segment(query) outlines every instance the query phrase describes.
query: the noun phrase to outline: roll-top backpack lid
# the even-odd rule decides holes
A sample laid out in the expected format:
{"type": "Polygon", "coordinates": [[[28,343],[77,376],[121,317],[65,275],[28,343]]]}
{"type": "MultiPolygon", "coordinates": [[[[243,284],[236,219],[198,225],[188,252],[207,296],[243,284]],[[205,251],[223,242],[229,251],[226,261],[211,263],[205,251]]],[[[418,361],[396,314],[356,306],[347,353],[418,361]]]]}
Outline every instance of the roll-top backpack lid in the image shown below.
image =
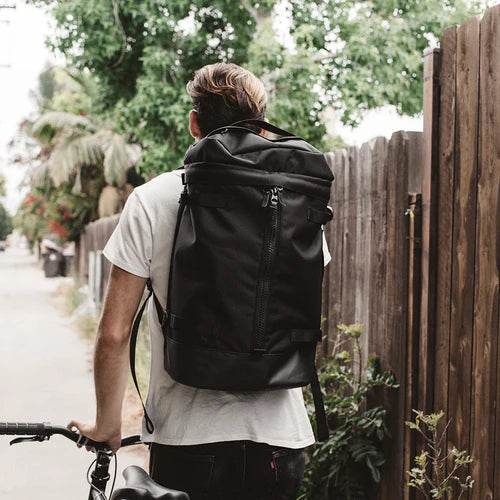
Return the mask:
{"type": "Polygon", "coordinates": [[[281,129],[265,121],[249,119],[216,129],[200,140],[189,147],[184,159],[184,165],[204,163],[216,163],[226,165],[232,165],[264,170],[271,172],[285,172],[311,176],[333,182],[334,176],[326,161],[324,154],[303,139],[281,129]],[[244,126],[246,124],[253,124],[282,137],[275,139],[264,137],[251,129],[244,126]]]}

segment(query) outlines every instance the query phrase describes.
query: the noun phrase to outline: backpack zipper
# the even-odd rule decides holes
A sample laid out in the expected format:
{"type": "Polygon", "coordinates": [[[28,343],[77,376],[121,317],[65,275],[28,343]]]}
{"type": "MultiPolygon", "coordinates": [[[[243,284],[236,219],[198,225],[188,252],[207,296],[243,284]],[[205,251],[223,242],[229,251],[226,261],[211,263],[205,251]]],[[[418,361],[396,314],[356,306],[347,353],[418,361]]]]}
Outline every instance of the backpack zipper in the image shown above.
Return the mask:
{"type": "Polygon", "coordinates": [[[265,339],[265,333],[267,321],[268,306],[270,293],[270,280],[275,256],[279,239],[281,212],[283,187],[279,186],[264,187],[264,197],[261,206],[268,209],[268,215],[267,224],[265,230],[261,265],[258,280],[254,327],[254,351],[261,352],[266,352],[265,339]]]}

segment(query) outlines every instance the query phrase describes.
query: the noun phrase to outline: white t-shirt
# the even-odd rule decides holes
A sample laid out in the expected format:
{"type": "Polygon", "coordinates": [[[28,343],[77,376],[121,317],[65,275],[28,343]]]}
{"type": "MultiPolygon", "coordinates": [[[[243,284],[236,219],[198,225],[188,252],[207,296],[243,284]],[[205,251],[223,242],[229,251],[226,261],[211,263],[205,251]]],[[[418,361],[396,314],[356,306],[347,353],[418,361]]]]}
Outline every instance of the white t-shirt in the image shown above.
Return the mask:
{"type": "MultiPolygon", "coordinates": [[[[301,388],[239,393],[194,388],[175,382],[163,368],[163,336],[154,305],[151,299],[148,306],[148,316],[151,341],[151,368],[148,394],[145,405],[154,425],[153,435],[148,432],[143,419],[143,441],[172,445],[191,445],[222,441],[247,440],[292,448],[300,448],[313,444],[315,440],[305,407],[301,388]]],[[[112,264],[140,277],[151,278],[154,291],[164,307],[167,293],[171,251],[180,195],[182,189],[181,172],[174,171],[165,173],[135,189],[128,199],[120,218],[119,224],[111,236],[103,253],[112,264]]],[[[329,261],[330,256],[324,239],[325,266],[329,261]]]]}

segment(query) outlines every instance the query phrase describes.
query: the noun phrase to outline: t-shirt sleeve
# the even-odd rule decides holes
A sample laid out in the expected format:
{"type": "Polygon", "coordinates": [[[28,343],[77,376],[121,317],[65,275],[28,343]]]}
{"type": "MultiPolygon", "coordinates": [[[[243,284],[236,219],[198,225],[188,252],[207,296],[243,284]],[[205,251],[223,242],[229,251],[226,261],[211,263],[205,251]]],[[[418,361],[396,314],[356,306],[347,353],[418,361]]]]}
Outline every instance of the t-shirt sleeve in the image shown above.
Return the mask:
{"type": "Polygon", "coordinates": [[[147,278],[150,276],[150,269],[152,254],[152,224],[137,194],[134,191],[128,198],[120,217],[119,223],[110,237],[103,251],[104,256],[114,265],[140,277],[147,278]]]}
{"type": "Polygon", "coordinates": [[[327,264],[331,261],[331,257],[327,243],[324,232],[323,233],[323,254],[324,266],[326,267],[327,264]]]}

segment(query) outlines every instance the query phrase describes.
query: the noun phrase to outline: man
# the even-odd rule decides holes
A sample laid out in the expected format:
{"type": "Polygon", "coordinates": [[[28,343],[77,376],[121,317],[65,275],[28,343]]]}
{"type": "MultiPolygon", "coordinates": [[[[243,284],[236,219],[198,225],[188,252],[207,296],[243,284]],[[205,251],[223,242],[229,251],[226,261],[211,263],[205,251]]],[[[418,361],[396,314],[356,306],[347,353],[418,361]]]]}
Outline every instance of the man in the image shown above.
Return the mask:
{"type": "MultiPolygon", "coordinates": [[[[163,368],[163,337],[154,305],[150,300],[148,313],[151,341],[151,373],[146,409],[154,424],[154,431],[150,434],[143,423],[143,440],[150,444],[150,475],[160,484],[189,493],[192,499],[295,499],[301,483],[304,466],[303,448],[316,441],[304,406],[301,388],[282,390],[235,393],[195,388],[175,383],[163,368]]],[[[77,427],[81,433],[97,441],[107,441],[114,452],[119,448],[121,436],[121,408],[128,375],[128,350],[131,326],[148,278],[152,280],[154,292],[165,307],[173,237],[182,186],[180,172],[172,170],[135,189],[128,199],[119,223],[103,252],[113,266],[98,330],[94,360],[97,411],[95,424],[87,425],[73,421],[68,425],[77,427]]],[[[263,83],[248,71],[234,64],[217,63],[200,68],[186,88],[193,101],[193,109],[189,115],[190,133],[197,141],[216,128],[244,119],[264,119],[267,99],[263,83]]],[[[325,265],[330,257],[324,245],[325,265]]]]}

